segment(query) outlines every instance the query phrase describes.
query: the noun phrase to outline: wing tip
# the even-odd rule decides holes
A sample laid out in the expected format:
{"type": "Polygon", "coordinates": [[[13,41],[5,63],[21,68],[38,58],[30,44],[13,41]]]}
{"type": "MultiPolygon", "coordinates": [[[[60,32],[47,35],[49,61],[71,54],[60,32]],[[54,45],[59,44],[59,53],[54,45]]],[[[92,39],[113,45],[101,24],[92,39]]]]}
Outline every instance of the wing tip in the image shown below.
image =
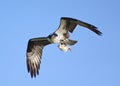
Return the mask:
{"type": "Polygon", "coordinates": [[[102,36],[103,33],[99,31],[97,32],[96,33],[100,36],[102,36]]]}
{"type": "Polygon", "coordinates": [[[31,78],[36,78],[37,75],[39,75],[39,68],[38,70],[34,71],[36,70],[29,70],[28,73],[30,73],[31,78]]]}
{"type": "Polygon", "coordinates": [[[27,69],[28,73],[30,73],[31,78],[36,78],[37,75],[39,75],[40,65],[40,63],[37,64],[33,63],[28,59],[27,60],[27,69]]]}
{"type": "Polygon", "coordinates": [[[90,25],[90,27],[87,27],[98,35],[101,36],[102,36],[103,33],[101,31],[100,32],[96,26],[90,25]]]}
{"type": "Polygon", "coordinates": [[[96,30],[94,31],[97,35],[102,36],[103,33],[96,28],[98,27],[93,28],[96,30]]]}

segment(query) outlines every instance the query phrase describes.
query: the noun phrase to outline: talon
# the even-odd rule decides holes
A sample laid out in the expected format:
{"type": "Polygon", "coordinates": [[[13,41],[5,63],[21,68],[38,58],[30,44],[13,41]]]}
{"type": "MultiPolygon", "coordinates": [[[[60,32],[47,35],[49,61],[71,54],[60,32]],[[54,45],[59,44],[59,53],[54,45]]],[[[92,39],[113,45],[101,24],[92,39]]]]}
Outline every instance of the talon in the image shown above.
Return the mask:
{"type": "Polygon", "coordinates": [[[68,51],[72,51],[71,48],[68,48],[68,51]]]}

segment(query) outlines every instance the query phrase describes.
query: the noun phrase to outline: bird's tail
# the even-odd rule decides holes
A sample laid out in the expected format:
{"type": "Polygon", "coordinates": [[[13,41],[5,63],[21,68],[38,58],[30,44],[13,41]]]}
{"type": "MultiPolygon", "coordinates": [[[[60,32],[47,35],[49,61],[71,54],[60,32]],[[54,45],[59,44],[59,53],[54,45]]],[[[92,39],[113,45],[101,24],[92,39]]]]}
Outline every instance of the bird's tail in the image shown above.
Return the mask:
{"type": "Polygon", "coordinates": [[[73,45],[77,43],[77,42],[78,41],[69,39],[65,42],[69,45],[73,45]]]}

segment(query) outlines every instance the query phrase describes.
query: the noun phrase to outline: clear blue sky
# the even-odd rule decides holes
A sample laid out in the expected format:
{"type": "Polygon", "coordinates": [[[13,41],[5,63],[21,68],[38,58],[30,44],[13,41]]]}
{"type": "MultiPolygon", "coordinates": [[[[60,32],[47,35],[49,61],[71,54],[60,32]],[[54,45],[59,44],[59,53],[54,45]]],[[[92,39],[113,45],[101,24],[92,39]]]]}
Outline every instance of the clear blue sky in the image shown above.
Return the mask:
{"type": "Polygon", "coordinates": [[[118,0],[1,0],[0,3],[0,43],[0,53],[1,51],[0,60],[0,86],[120,86],[120,1],[118,0]],[[65,53],[59,50],[56,45],[50,45],[45,47],[43,52],[41,68],[39,76],[33,80],[27,72],[26,65],[26,53],[27,43],[30,38],[47,36],[48,35],[57,29],[59,25],[59,21],[61,16],[76,18],[81,20],[92,24],[98,26],[99,30],[103,32],[103,36],[98,36],[94,33],[82,27],[77,27],[73,34],[71,36],[72,39],[78,40],[78,43],[72,47],[72,52],[65,53]]]}

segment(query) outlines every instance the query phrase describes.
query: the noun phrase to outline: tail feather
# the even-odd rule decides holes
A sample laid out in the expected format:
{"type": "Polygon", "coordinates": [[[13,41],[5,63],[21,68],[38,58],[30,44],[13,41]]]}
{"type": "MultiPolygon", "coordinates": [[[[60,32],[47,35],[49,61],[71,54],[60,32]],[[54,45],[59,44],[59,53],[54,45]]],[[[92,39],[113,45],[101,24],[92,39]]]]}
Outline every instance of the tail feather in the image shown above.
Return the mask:
{"type": "Polygon", "coordinates": [[[77,41],[75,40],[68,39],[67,42],[68,45],[73,45],[77,43],[77,41]]]}

